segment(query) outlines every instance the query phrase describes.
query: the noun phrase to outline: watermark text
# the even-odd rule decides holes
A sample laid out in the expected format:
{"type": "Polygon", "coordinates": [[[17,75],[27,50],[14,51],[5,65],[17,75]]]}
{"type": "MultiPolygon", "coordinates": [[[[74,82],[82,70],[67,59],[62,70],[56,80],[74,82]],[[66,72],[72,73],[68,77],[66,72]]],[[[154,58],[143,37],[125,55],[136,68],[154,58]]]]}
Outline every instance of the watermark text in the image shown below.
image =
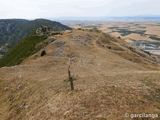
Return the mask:
{"type": "Polygon", "coordinates": [[[131,119],[136,118],[154,118],[152,119],[157,118],[158,118],[158,114],[151,114],[147,113],[133,114],[125,113],[125,118],[133,118],[131,119]]]}

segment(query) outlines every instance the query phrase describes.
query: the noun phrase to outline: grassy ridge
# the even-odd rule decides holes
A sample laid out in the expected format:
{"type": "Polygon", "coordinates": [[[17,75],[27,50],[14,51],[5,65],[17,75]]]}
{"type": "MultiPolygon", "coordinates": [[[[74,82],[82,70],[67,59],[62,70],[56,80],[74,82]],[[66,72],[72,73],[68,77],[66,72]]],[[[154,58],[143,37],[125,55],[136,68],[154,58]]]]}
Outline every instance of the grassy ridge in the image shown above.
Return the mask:
{"type": "Polygon", "coordinates": [[[25,37],[16,45],[7,52],[0,61],[0,67],[7,66],[11,66],[20,64],[22,61],[30,55],[32,54],[32,50],[33,51],[36,44],[42,41],[47,37],[45,36],[38,36],[34,34],[36,33],[34,33],[30,34],[31,35],[25,37]]]}
{"type": "Polygon", "coordinates": [[[11,48],[19,42],[23,37],[28,35],[32,33],[32,31],[34,31],[41,27],[42,26],[47,26],[51,29],[50,30],[54,31],[71,30],[71,28],[58,22],[54,21],[52,21],[44,19],[39,19],[28,21],[30,20],[16,19],[9,19],[1,20],[0,18],[0,47],[6,45],[4,44],[8,44],[7,48],[11,48]]]}

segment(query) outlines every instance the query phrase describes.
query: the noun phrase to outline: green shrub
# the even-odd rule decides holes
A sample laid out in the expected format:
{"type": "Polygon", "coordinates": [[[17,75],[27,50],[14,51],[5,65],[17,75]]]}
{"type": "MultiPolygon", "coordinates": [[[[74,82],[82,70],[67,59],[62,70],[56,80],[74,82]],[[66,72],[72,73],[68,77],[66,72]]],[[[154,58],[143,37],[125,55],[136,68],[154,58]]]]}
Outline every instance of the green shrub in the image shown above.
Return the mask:
{"type": "Polygon", "coordinates": [[[47,53],[44,51],[43,51],[41,52],[41,56],[43,56],[47,53]]]}

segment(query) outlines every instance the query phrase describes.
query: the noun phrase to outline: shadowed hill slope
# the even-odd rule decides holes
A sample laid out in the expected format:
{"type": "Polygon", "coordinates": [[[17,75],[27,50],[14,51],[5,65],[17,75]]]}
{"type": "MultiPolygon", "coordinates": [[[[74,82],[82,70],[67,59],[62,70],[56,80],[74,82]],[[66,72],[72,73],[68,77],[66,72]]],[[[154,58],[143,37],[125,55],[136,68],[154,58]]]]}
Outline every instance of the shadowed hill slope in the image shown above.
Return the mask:
{"type": "MultiPolygon", "coordinates": [[[[36,30],[40,27],[43,26],[47,26],[53,31],[70,30],[71,30],[71,28],[67,26],[61,24],[61,23],[44,19],[39,19],[28,21],[30,20],[18,19],[1,19],[0,22],[0,47],[1,47],[7,44],[7,45],[5,49],[11,48],[12,47],[19,41],[24,37],[28,35],[32,32],[36,30]]],[[[3,53],[1,52],[5,50],[0,50],[0,53],[3,53]]]]}
{"type": "Polygon", "coordinates": [[[23,38],[18,44],[13,47],[4,55],[2,59],[0,59],[0,67],[5,66],[11,66],[20,64],[20,63],[30,55],[33,53],[34,49],[36,44],[42,41],[48,37],[45,35],[41,36],[37,36],[34,32],[33,34],[30,34],[30,35],[23,38]]]}

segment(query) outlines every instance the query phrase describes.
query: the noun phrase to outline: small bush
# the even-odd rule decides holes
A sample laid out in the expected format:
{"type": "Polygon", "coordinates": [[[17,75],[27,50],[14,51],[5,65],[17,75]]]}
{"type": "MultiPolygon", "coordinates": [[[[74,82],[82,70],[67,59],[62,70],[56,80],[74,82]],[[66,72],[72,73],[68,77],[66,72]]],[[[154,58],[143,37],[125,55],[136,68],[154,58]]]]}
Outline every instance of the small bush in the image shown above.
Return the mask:
{"type": "Polygon", "coordinates": [[[44,51],[43,51],[41,52],[41,56],[43,56],[47,53],[44,51]]]}
{"type": "Polygon", "coordinates": [[[76,29],[79,30],[83,30],[80,28],[76,29]]]}

